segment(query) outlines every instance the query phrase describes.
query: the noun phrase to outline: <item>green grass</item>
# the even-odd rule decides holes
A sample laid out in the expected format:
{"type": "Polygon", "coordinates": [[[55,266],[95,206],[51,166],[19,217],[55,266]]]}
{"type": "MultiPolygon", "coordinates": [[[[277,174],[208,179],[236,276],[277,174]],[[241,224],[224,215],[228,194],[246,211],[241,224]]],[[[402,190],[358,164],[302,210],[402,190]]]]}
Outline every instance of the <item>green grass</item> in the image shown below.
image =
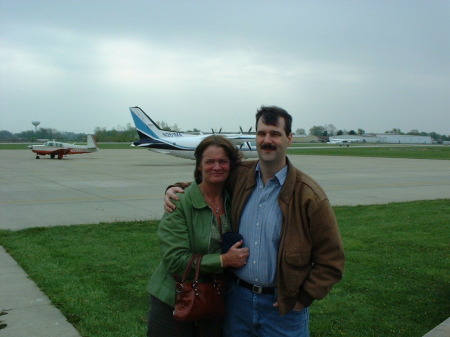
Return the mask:
{"type": "Polygon", "coordinates": [[[450,261],[449,257],[450,219],[450,200],[438,200],[353,207],[336,207],[335,211],[340,224],[346,252],[346,272],[342,281],[325,301],[318,302],[313,306],[311,324],[316,336],[421,336],[448,317],[450,310],[450,261]]]}
{"type": "MultiPolygon", "coordinates": [[[[343,280],[334,287],[330,295],[324,300],[315,302],[311,308],[311,328],[313,337],[356,336],[393,336],[420,337],[447,318],[450,311],[450,271],[449,247],[450,199],[378,205],[335,208],[345,246],[347,261],[343,280]]],[[[158,221],[138,222],[39,228],[16,231],[0,231],[0,242],[58,307],[80,332],[82,336],[99,337],[144,336],[147,305],[146,285],[159,260],[159,251],[156,230],[158,221]]]]}
{"type": "Polygon", "coordinates": [[[39,144],[37,143],[0,143],[0,150],[30,150],[26,147],[30,144],[39,144]]]}
{"type": "Polygon", "coordinates": [[[0,242],[25,270],[83,336],[144,336],[147,302],[146,285],[159,259],[158,241],[155,233],[157,222],[143,222],[37,228],[13,232],[0,232],[0,242]]]}
{"type": "MultiPolygon", "coordinates": [[[[379,146],[369,146],[365,145],[364,147],[359,144],[352,144],[349,148],[336,145],[324,144],[302,144],[298,143],[288,150],[288,154],[315,155],[340,156],[376,157],[397,158],[426,159],[450,160],[450,146],[433,145],[425,146],[406,145],[398,146],[391,146],[387,145],[379,146]]],[[[135,150],[136,148],[131,146],[129,142],[123,143],[99,143],[99,149],[128,149],[135,150]]],[[[27,144],[0,144],[0,150],[27,150],[27,144]]]]}
{"type": "Polygon", "coordinates": [[[129,149],[133,150],[140,149],[142,148],[131,146],[131,142],[127,142],[123,143],[100,143],[99,146],[100,149],[129,149]]]}
{"type": "Polygon", "coordinates": [[[341,147],[334,145],[327,145],[319,148],[312,148],[304,147],[292,148],[288,150],[288,154],[315,155],[340,156],[374,157],[397,158],[422,159],[427,159],[450,160],[450,146],[444,146],[435,145],[431,146],[404,146],[388,146],[390,145],[365,147],[354,145],[347,147],[341,147]]]}

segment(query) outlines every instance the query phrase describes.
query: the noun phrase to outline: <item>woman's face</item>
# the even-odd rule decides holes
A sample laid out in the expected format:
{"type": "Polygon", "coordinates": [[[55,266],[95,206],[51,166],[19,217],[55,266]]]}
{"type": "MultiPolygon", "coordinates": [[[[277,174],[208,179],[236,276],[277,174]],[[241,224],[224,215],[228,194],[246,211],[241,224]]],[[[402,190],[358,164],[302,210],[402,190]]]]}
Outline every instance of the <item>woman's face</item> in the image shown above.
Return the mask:
{"type": "Polygon", "coordinates": [[[230,169],[230,161],[224,149],[219,146],[212,145],[207,147],[203,153],[201,163],[197,169],[201,171],[202,177],[202,182],[213,184],[223,184],[228,177],[230,169]]]}

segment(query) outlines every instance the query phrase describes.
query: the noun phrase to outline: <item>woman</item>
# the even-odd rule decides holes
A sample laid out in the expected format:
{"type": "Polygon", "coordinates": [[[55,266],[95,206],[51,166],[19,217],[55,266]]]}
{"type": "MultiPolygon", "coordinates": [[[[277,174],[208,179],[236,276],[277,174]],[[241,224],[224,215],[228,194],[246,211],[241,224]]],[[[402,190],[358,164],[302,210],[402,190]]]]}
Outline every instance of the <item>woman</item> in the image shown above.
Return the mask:
{"type": "Polygon", "coordinates": [[[148,288],[150,295],[150,304],[147,337],[158,337],[199,336],[199,330],[205,336],[221,336],[222,326],[222,320],[211,320],[199,322],[185,323],[175,322],[173,318],[173,312],[175,300],[175,282],[174,275],[182,275],[192,254],[197,253],[204,255],[200,267],[200,277],[207,277],[216,274],[221,274],[226,267],[240,267],[245,264],[248,256],[248,248],[240,248],[242,241],[236,243],[226,254],[220,254],[221,248],[221,234],[231,230],[230,199],[224,188],[225,183],[231,170],[236,167],[241,160],[241,155],[234,145],[227,139],[216,135],[205,138],[195,150],[196,166],[194,172],[195,183],[191,184],[180,197],[175,211],[164,215],[159,225],[158,233],[160,244],[162,260],[152,276],[148,288]]]}

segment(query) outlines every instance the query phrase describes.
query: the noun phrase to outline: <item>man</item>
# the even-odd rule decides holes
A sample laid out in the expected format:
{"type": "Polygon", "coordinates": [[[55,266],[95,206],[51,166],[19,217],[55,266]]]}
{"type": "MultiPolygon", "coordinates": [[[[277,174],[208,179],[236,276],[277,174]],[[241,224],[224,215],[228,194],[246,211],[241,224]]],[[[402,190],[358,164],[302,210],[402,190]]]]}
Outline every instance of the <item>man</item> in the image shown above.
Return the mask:
{"type": "MultiPolygon", "coordinates": [[[[234,279],[226,297],[226,314],[224,326],[224,336],[293,336],[300,337],[309,336],[309,313],[308,308],[314,300],[321,299],[327,295],[333,285],[341,279],[344,265],[344,252],[336,219],[332,208],[324,191],[314,180],[293,166],[286,156],[286,151],[292,140],[292,117],[284,110],[278,107],[261,107],[256,114],[256,145],[260,161],[244,162],[230,175],[230,189],[232,193],[232,225],[244,238],[244,243],[250,251],[247,264],[239,269],[233,270],[234,279]]],[[[173,206],[169,200],[178,188],[168,189],[165,208],[168,212],[173,206]]]]}

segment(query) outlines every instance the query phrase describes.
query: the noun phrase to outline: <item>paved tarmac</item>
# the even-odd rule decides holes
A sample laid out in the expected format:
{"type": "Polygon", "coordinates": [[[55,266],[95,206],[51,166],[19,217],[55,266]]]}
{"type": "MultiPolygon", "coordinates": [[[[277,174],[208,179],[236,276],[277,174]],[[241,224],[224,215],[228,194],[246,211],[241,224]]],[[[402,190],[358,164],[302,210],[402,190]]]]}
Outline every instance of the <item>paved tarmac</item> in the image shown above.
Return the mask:
{"type": "MultiPolygon", "coordinates": [[[[158,219],[163,215],[162,199],[166,186],[177,181],[189,181],[193,180],[194,161],[151,152],[144,149],[130,149],[128,150],[101,150],[96,153],[68,156],[61,160],[42,157],[37,161],[31,151],[11,150],[0,150],[0,229],[16,230],[33,227],[82,224],[149,219],[158,219]]],[[[450,198],[450,161],[348,157],[314,156],[289,156],[296,166],[316,179],[326,191],[333,205],[360,205],[426,199],[450,198]]]]}
{"type": "MultiPolygon", "coordinates": [[[[158,219],[163,215],[162,200],[166,186],[177,181],[192,181],[194,161],[176,158],[139,149],[123,150],[101,150],[97,153],[69,156],[61,160],[42,157],[37,161],[32,151],[12,150],[0,150],[0,229],[18,230],[33,227],[85,224],[107,222],[158,219]]],[[[316,179],[326,191],[333,205],[363,205],[405,201],[450,198],[450,161],[345,157],[309,156],[289,156],[296,166],[316,179]]],[[[28,336],[39,337],[74,337],[79,335],[11,257],[0,246],[0,337],[28,336]]]]}

